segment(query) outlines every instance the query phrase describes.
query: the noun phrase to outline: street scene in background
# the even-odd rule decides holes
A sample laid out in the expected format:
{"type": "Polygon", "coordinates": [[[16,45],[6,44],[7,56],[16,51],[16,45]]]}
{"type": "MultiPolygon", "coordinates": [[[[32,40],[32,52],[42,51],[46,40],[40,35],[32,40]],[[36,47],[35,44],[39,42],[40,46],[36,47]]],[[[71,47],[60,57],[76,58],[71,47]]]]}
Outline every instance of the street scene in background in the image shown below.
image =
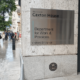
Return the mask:
{"type": "Polygon", "coordinates": [[[20,77],[20,63],[19,54],[21,50],[21,7],[19,3],[19,0],[0,0],[0,80],[13,80],[11,79],[16,80],[18,80],[20,77]]]}

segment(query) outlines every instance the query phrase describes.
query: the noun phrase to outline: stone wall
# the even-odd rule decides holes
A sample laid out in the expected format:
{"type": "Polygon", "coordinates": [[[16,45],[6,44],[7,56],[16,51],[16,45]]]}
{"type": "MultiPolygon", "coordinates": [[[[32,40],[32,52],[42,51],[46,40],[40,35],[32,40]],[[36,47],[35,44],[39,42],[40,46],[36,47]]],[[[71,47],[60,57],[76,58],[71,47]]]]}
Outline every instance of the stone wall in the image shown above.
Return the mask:
{"type": "Polygon", "coordinates": [[[30,57],[23,57],[24,65],[24,75],[26,80],[40,80],[38,79],[42,80],[40,79],[46,79],[59,77],[63,77],[73,75],[77,75],[77,65],[76,67],[77,63],[76,64],[77,60],[77,56],[73,55],[74,56],[70,55],[63,55],[61,56],[44,56],[30,57]],[[53,62],[55,62],[57,65],[57,69],[55,71],[51,71],[49,68],[49,65],[53,62]]]}
{"type": "Polygon", "coordinates": [[[21,3],[22,25],[22,52],[24,63],[24,70],[25,80],[36,80],[34,79],[39,80],[47,79],[51,80],[49,78],[61,77],[73,75],[77,75],[77,48],[78,28],[78,0],[20,0],[22,1],[21,3]],[[49,9],[66,10],[73,10],[75,11],[74,18],[74,44],[72,45],[47,45],[35,46],[31,46],[30,43],[30,8],[34,8],[49,9]],[[56,71],[50,71],[49,68],[50,63],[51,63],[54,62],[56,63],[58,67],[56,71]]]}
{"type": "Polygon", "coordinates": [[[43,55],[50,55],[65,54],[77,54],[77,45],[78,29],[78,0],[22,0],[22,8],[21,6],[22,10],[21,8],[22,12],[22,44],[23,56],[28,56],[43,55]],[[74,45],[48,45],[44,46],[46,45],[38,46],[31,46],[30,43],[30,8],[35,8],[50,9],[65,10],[73,10],[75,11],[74,20],[74,45]]]}

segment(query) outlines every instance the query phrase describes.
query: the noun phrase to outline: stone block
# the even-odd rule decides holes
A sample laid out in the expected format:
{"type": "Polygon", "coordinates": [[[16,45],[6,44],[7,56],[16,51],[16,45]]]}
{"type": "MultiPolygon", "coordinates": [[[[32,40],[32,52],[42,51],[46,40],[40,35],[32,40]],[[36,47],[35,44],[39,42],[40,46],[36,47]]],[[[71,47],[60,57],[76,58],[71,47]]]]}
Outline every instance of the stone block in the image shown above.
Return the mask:
{"type": "Polygon", "coordinates": [[[44,0],[26,0],[22,1],[22,6],[23,4],[22,10],[25,11],[30,11],[30,8],[44,8],[44,0]]]}
{"type": "Polygon", "coordinates": [[[52,4],[51,6],[52,1],[50,0],[44,0],[44,8],[47,9],[51,9],[51,8],[52,4]]]}
{"type": "Polygon", "coordinates": [[[22,35],[30,35],[30,12],[22,12],[22,16],[23,14],[22,19],[22,26],[25,26],[23,27],[25,28],[22,27],[22,35]],[[24,17],[24,15],[25,15],[25,16],[24,17]]]}
{"type": "Polygon", "coordinates": [[[44,57],[40,57],[36,56],[38,57],[23,57],[24,67],[24,72],[25,80],[29,80],[42,79],[44,78],[44,57]]]}
{"type": "MultiPolygon", "coordinates": [[[[53,78],[56,80],[58,80],[54,78],[57,78],[58,77],[59,78],[60,77],[73,76],[77,75],[77,55],[59,55],[57,56],[43,56],[29,57],[23,57],[24,65],[24,72],[25,80],[41,80],[46,79],[53,80],[50,78],[53,78]],[[53,64],[53,62],[57,64],[57,69],[55,71],[51,71],[49,68],[49,66],[52,62],[53,64]]],[[[65,80],[65,78],[64,78],[61,80],[65,80]]]]}
{"type": "Polygon", "coordinates": [[[67,50],[66,45],[56,45],[56,47],[54,53],[55,55],[62,54],[67,54],[67,50]]]}
{"type": "Polygon", "coordinates": [[[22,38],[24,39],[22,39],[25,45],[27,44],[27,46],[31,44],[29,44],[28,45],[28,41],[30,43],[30,35],[23,35],[22,38]]]}
{"type": "Polygon", "coordinates": [[[47,47],[47,44],[45,48],[44,46],[44,53],[45,57],[47,55],[54,55],[55,50],[56,46],[52,46],[48,45],[47,47]]]}
{"type": "Polygon", "coordinates": [[[26,36],[22,36],[22,44],[23,42],[22,46],[23,52],[23,56],[33,56],[37,55],[35,56],[39,55],[43,55],[44,53],[44,47],[42,46],[38,46],[36,45],[32,46],[30,42],[30,36],[28,35],[26,36]],[[26,49],[25,50],[25,48],[26,48],[26,49]]]}
{"type": "Polygon", "coordinates": [[[23,52],[23,56],[37,56],[45,54],[44,53],[44,48],[42,46],[36,47],[38,46],[26,46],[26,50],[24,47],[24,51],[26,52],[23,52]]]}
{"type": "Polygon", "coordinates": [[[70,45],[68,46],[67,47],[67,54],[73,54],[73,55],[77,54],[77,45],[73,46],[74,45],[70,45]]]}
{"type": "MultiPolygon", "coordinates": [[[[51,0],[51,9],[55,9],[62,10],[68,10],[69,9],[68,4],[68,0],[51,0]]],[[[48,2],[48,1],[47,0],[47,2],[48,2]]]]}
{"type": "Polygon", "coordinates": [[[77,12],[78,14],[78,0],[68,0],[69,2],[69,10],[74,10],[76,14],[77,12]]]}
{"type": "Polygon", "coordinates": [[[45,56],[45,69],[44,67],[45,71],[45,77],[46,79],[49,78],[61,77],[66,76],[73,75],[77,75],[77,55],[60,55],[58,56],[45,56]],[[57,69],[55,71],[51,71],[49,68],[49,65],[52,63],[56,63],[57,65],[57,69]]]}
{"type": "Polygon", "coordinates": [[[54,55],[63,54],[61,55],[66,54],[77,54],[77,36],[76,36],[78,33],[78,15],[77,10],[78,4],[78,0],[36,0],[38,1],[34,0],[23,0],[22,3],[22,9],[21,7],[22,15],[22,49],[24,56],[33,56],[37,55],[35,56],[40,55],[54,55]],[[30,45],[30,8],[40,8],[51,9],[66,10],[72,10],[76,11],[75,17],[74,20],[74,44],[72,45],[43,45],[39,46],[41,45],[37,46],[36,45],[34,46],[30,45]]]}

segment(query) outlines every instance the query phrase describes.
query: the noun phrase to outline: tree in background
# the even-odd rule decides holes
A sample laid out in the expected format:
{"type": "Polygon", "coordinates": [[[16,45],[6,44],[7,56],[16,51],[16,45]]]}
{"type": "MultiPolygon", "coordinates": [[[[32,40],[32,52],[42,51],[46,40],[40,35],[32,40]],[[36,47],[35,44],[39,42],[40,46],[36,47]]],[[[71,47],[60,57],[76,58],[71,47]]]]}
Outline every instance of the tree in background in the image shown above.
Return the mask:
{"type": "Polygon", "coordinates": [[[0,30],[3,30],[7,27],[5,26],[9,26],[12,22],[11,17],[10,16],[9,21],[5,21],[5,13],[7,13],[11,16],[13,11],[17,10],[16,9],[15,0],[0,0],[0,30]]]}

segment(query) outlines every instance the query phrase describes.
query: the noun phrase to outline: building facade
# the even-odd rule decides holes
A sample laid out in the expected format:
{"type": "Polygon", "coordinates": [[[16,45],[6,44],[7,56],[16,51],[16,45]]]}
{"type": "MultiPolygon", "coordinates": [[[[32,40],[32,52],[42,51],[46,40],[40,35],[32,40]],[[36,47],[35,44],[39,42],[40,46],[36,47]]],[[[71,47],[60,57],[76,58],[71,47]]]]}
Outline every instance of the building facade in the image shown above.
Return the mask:
{"type": "Polygon", "coordinates": [[[11,28],[13,32],[15,32],[19,31],[21,34],[21,24],[20,26],[21,22],[21,16],[20,7],[18,3],[18,0],[15,0],[16,7],[17,7],[16,11],[13,11],[12,14],[12,27],[11,28]]]}

